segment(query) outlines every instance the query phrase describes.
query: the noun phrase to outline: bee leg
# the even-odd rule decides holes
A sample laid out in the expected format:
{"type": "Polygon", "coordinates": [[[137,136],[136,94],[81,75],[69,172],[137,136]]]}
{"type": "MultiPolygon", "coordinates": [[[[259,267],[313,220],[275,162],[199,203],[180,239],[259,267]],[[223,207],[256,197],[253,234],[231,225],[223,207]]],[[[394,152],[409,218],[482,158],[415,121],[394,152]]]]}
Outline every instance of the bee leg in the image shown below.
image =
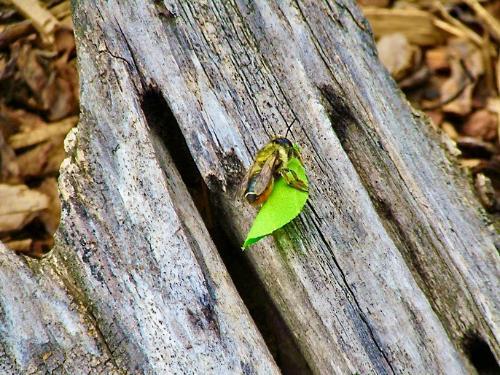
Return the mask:
{"type": "Polygon", "coordinates": [[[292,147],[292,156],[296,158],[300,161],[301,164],[304,164],[302,159],[300,151],[294,147],[293,149],[292,147]]]}
{"type": "Polygon", "coordinates": [[[290,169],[284,168],[279,171],[279,173],[284,179],[287,184],[292,187],[298,190],[307,192],[308,188],[307,184],[300,180],[295,171],[294,171],[290,169]]]}

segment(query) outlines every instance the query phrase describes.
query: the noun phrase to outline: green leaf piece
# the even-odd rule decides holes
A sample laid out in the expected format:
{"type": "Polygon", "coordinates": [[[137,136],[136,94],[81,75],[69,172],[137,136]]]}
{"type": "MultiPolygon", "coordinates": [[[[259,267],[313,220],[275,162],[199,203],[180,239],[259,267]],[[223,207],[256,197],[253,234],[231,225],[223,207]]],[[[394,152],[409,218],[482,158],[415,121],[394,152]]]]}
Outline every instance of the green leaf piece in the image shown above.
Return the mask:
{"type": "MultiPolygon", "coordinates": [[[[262,206],[255,219],[245,241],[243,241],[242,250],[257,242],[266,236],[271,234],[291,221],[301,212],[308,198],[309,193],[290,187],[281,176],[275,183],[273,190],[266,202],[262,206]]],[[[307,183],[308,181],[304,168],[300,161],[296,158],[289,159],[288,168],[296,172],[300,180],[307,183]]]]}

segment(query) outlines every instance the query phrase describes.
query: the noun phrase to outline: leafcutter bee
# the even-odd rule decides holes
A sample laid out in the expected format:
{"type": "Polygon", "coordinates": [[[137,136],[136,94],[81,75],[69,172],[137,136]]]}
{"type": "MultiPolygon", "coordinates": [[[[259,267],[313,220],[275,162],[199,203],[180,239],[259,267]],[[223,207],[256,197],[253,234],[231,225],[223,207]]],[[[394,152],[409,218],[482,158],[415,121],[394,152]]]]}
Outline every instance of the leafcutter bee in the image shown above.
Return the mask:
{"type": "Polygon", "coordinates": [[[290,140],[286,137],[293,122],[288,128],[285,137],[278,136],[273,138],[263,147],[258,151],[243,183],[243,195],[250,204],[256,206],[262,204],[267,200],[273,189],[275,178],[283,177],[284,181],[290,186],[301,191],[308,191],[308,186],[298,178],[297,174],[292,170],[288,169],[288,163],[291,158],[296,158],[302,161],[299,151],[294,146],[290,140]]]}

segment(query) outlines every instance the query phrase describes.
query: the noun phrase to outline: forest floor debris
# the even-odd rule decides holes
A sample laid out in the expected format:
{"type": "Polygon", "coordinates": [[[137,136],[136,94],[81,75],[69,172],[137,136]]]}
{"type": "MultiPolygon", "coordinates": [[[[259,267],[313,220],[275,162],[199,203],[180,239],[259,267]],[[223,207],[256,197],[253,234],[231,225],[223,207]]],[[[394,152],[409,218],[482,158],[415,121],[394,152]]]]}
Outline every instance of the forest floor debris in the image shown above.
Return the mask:
{"type": "Polygon", "coordinates": [[[78,80],[75,57],[75,49],[69,1],[0,0],[0,235],[0,240],[13,250],[35,257],[42,257],[53,245],[53,234],[59,225],[60,215],[60,205],[56,181],[60,165],[65,155],[63,145],[64,137],[78,121],[78,80]]]}
{"type": "Polygon", "coordinates": [[[500,211],[500,62],[499,56],[500,44],[500,2],[471,0],[421,1],[402,1],[358,0],[371,25],[376,39],[379,56],[381,60],[415,108],[422,110],[431,118],[433,126],[437,127],[456,143],[460,152],[458,156],[460,165],[469,171],[478,196],[486,209],[497,216],[500,211]]]}

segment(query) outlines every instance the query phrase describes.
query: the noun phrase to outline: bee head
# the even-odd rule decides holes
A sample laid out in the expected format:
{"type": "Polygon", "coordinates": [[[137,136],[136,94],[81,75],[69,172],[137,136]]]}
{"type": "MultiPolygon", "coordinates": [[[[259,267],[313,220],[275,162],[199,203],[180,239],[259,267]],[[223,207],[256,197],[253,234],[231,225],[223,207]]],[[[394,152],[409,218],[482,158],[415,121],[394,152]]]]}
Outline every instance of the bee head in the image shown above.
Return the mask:
{"type": "Polygon", "coordinates": [[[286,147],[293,147],[292,142],[286,138],[284,137],[277,137],[272,140],[273,143],[286,147]]]}

